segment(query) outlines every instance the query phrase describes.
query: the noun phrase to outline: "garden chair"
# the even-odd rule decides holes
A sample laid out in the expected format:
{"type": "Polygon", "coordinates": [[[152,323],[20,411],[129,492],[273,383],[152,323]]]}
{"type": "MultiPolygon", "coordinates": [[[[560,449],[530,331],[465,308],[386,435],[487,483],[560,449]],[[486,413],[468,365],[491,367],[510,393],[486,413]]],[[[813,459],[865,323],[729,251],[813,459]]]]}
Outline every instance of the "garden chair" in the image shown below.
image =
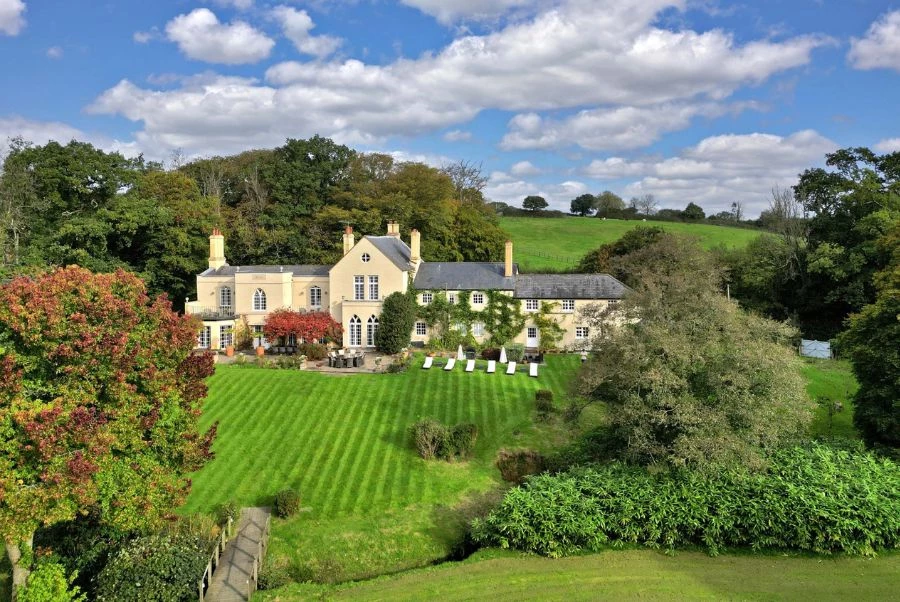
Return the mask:
{"type": "Polygon", "coordinates": [[[496,364],[497,364],[496,360],[489,360],[487,365],[487,369],[486,372],[489,373],[495,373],[496,369],[496,364]]]}
{"type": "Polygon", "coordinates": [[[469,359],[466,364],[465,371],[466,372],[474,372],[475,366],[475,360],[473,359],[469,359]]]}
{"type": "Polygon", "coordinates": [[[509,375],[515,374],[516,370],[516,362],[512,361],[510,361],[507,367],[506,374],[509,375]]]}
{"type": "Polygon", "coordinates": [[[427,357],[426,357],[424,362],[422,366],[423,369],[429,369],[432,367],[434,358],[433,356],[429,356],[427,357]]]}
{"type": "Polygon", "coordinates": [[[532,362],[529,366],[529,376],[534,377],[538,377],[538,363],[532,362]]]}
{"type": "Polygon", "coordinates": [[[450,357],[447,362],[444,368],[445,371],[449,371],[453,369],[455,365],[456,361],[456,359],[452,357],[450,357]]]}

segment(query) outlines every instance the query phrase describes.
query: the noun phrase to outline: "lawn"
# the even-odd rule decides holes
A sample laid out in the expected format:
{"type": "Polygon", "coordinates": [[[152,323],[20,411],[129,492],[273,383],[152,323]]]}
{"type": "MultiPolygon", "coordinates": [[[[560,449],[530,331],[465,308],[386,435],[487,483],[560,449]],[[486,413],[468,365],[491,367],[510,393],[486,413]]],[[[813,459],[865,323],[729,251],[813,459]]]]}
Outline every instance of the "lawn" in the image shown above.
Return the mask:
{"type": "Polygon", "coordinates": [[[545,269],[563,270],[573,268],[585,253],[604,243],[615,241],[628,231],[639,226],[658,226],[668,231],[696,236],[704,247],[742,247],[764,232],[759,230],[704,224],[693,224],[672,222],[611,220],[584,217],[548,218],[502,217],[499,225],[509,233],[514,244],[514,257],[523,272],[533,272],[545,269]]]}
{"type": "Polygon", "coordinates": [[[210,390],[204,413],[204,427],[219,420],[219,433],[213,449],[217,457],[193,477],[193,489],[184,511],[208,511],[230,498],[245,506],[271,503],[272,494],[285,487],[299,488],[306,511],[293,520],[275,522],[271,549],[272,557],[288,559],[334,579],[357,578],[424,565],[448,555],[459,540],[465,507],[478,502],[481,493],[496,488],[500,478],[492,463],[497,449],[504,446],[550,446],[561,434],[562,425],[534,426],[534,392],[541,387],[555,390],[560,397],[579,362],[576,356],[551,356],[538,380],[521,373],[514,375],[477,373],[465,374],[460,366],[450,374],[438,369],[421,370],[421,359],[407,373],[337,376],[299,371],[220,366],[209,382],[210,390]],[[409,441],[408,427],[425,416],[450,424],[473,421],[480,429],[474,457],[465,463],[426,462],[416,456],[409,441]]]}
{"type": "Polygon", "coordinates": [[[476,600],[489,596],[491,600],[635,600],[887,600],[896,598],[897,578],[900,573],[900,554],[889,554],[876,559],[730,555],[713,557],[697,552],[679,552],[671,556],[652,550],[619,550],[556,560],[488,550],[462,563],[444,565],[362,583],[335,587],[296,584],[273,592],[261,592],[254,600],[286,602],[311,599],[396,600],[476,600]]]}
{"type": "Polygon", "coordinates": [[[859,439],[853,424],[853,405],[850,397],[857,389],[857,384],[848,361],[826,360],[805,358],[805,365],[802,371],[807,381],[807,391],[814,400],[827,399],[840,402],[843,406],[842,411],[835,413],[830,419],[825,405],[818,407],[813,423],[812,430],[814,435],[829,438],[859,439]]]}

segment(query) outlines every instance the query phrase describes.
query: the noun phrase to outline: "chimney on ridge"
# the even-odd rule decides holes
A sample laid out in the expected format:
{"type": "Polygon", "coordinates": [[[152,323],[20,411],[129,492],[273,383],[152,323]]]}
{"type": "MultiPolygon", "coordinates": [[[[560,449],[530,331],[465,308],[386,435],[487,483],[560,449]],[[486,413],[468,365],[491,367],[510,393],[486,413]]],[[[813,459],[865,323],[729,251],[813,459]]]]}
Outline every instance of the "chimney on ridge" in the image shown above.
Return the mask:
{"type": "Polygon", "coordinates": [[[508,278],[513,276],[513,245],[511,240],[507,240],[505,244],[504,274],[504,277],[508,278]]]}
{"type": "Polygon", "coordinates": [[[421,237],[419,231],[416,229],[412,229],[410,233],[410,246],[411,254],[410,258],[411,262],[418,262],[421,258],[421,237]]]}
{"type": "Polygon", "coordinates": [[[209,238],[210,246],[209,262],[208,265],[210,269],[217,269],[226,265],[226,261],[224,253],[224,237],[219,229],[215,228],[209,238]]]}
{"type": "Polygon", "coordinates": [[[389,220],[387,223],[387,235],[392,236],[399,237],[400,235],[399,223],[394,220],[389,220]]]}
{"type": "Polygon", "coordinates": [[[355,240],[352,227],[347,225],[344,232],[343,237],[343,252],[345,256],[353,247],[355,243],[355,240]]]}

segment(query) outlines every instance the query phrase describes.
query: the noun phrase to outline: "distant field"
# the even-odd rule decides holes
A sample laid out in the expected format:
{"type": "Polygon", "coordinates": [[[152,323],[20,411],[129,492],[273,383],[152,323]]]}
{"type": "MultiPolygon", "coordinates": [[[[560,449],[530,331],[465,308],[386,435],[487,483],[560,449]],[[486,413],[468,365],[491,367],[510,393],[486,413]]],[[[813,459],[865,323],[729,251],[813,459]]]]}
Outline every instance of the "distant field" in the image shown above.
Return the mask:
{"type": "Polygon", "coordinates": [[[535,600],[549,601],[602,600],[880,600],[896,599],[897,577],[900,573],[900,554],[886,554],[876,559],[729,555],[713,557],[697,552],[678,552],[671,556],[653,550],[619,550],[584,556],[559,559],[548,559],[489,550],[463,563],[443,565],[367,582],[332,588],[305,584],[259,593],[254,599],[283,602],[318,599],[341,600],[390,600],[394,601],[443,600],[449,601],[490,599],[494,601],[535,600]]]}
{"type": "Polygon", "coordinates": [[[807,358],[802,372],[807,381],[807,391],[814,400],[825,398],[842,403],[844,409],[832,416],[830,426],[827,410],[823,407],[818,408],[812,427],[814,434],[818,436],[857,439],[858,435],[853,425],[853,406],[850,396],[856,392],[858,386],[848,361],[830,360],[822,360],[807,358]]]}
{"type": "Polygon", "coordinates": [[[539,218],[505,217],[500,219],[500,226],[511,235],[514,245],[514,257],[522,271],[537,271],[543,269],[563,270],[573,267],[586,252],[604,243],[617,240],[626,232],[638,226],[658,226],[672,232],[696,236],[705,248],[723,246],[731,248],[744,246],[764,232],[757,230],[713,225],[650,221],[646,222],[574,217],[566,218],[539,218]]]}

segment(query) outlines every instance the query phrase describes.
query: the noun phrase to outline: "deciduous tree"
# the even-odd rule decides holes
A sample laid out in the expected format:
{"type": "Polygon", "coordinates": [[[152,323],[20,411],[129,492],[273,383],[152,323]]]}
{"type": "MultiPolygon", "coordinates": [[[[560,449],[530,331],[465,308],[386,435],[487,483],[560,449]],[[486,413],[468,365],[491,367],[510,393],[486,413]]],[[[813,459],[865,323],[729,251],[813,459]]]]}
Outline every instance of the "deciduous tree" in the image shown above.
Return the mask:
{"type": "Polygon", "coordinates": [[[293,335],[298,339],[308,343],[320,341],[321,339],[338,340],[341,333],[341,326],[331,316],[330,312],[300,312],[282,308],[275,311],[266,316],[264,327],[264,333],[267,339],[276,340],[280,338],[286,340],[288,336],[293,335]]]}
{"type": "Polygon", "coordinates": [[[593,195],[585,193],[572,200],[570,204],[570,212],[579,215],[583,217],[589,215],[594,211],[596,199],[593,195]]]}
{"type": "Polygon", "coordinates": [[[522,204],[523,208],[535,212],[546,208],[549,206],[547,201],[543,197],[535,195],[530,195],[525,197],[522,204]]]}

